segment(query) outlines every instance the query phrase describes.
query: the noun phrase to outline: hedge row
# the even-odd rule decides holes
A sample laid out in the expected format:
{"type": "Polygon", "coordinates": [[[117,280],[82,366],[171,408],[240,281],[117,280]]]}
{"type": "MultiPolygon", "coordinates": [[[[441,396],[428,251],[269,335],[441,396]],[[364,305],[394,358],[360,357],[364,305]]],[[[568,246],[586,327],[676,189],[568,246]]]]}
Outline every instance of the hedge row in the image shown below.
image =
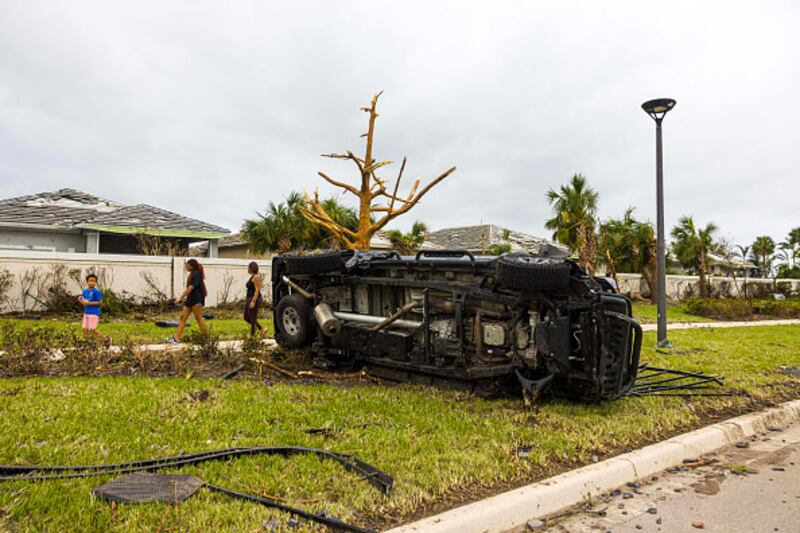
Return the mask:
{"type": "Polygon", "coordinates": [[[774,318],[800,318],[800,300],[796,299],[784,300],[764,300],[716,299],[690,298],[685,301],[686,308],[689,313],[714,319],[723,320],[745,320],[752,319],[756,316],[774,318]]]}

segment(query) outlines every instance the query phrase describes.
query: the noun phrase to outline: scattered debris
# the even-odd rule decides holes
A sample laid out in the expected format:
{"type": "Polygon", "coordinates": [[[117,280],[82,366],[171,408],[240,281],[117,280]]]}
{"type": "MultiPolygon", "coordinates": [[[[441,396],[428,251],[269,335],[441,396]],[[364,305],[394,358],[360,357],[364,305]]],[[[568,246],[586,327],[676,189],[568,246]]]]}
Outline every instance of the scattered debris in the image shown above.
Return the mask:
{"type": "Polygon", "coordinates": [[[269,533],[273,533],[279,531],[281,523],[278,519],[274,518],[270,518],[269,520],[262,522],[262,528],[269,533]]]}
{"type": "Polygon", "coordinates": [[[249,358],[250,361],[258,365],[260,374],[261,367],[265,367],[276,372],[292,379],[299,379],[299,375],[295,373],[280,367],[268,361],[261,359],[253,358],[249,358]]]}
{"type": "MultiPolygon", "coordinates": [[[[174,328],[178,326],[180,322],[173,320],[160,320],[155,322],[156,327],[167,328],[174,328]]],[[[192,323],[188,323],[187,322],[186,327],[190,327],[192,323]]]]}
{"type": "Polygon", "coordinates": [[[714,388],[723,386],[723,378],[719,376],[711,376],[701,372],[692,372],[661,368],[643,364],[638,367],[638,374],[633,387],[627,395],[632,396],[725,396],[733,396],[735,392],[714,390],[714,388]]]}
{"type": "Polygon", "coordinates": [[[658,512],[656,508],[652,507],[650,508],[648,508],[647,511],[648,514],[657,514],[658,512]]]}
{"type": "MultiPolygon", "coordinates": [[[[288,456],[304,453],[312,454],[338,462],[346,469],[357,474],[386,495],[395,483],[391,476],[352,456],[320,449],[291,446],[278,447],[239,447],[157,459],[153,459],[114,464],[104,464],[81,466],[5,465],[0,465],[0,482],[17,480],[38,481],[57,479],[67,479],[114,474],[130,474],[96,488],[94,494],[116,501],[138,501],[133,498],[163,501],[174,499],[181,501],[203,486],[212,491],[286,512],[294,516],[328,526],[332,529],[357,533],[368,533],[365,529],[345,523],[334,517],[310,512],[288,506],[273,499],[242,493],[205,482],[192,476],[178,475],[154,475],[147,472],[196,464],[209,461],[265,454],[288,456]],[[113,493],[118,493],[127,499],[114,499],[113,493]],[[187,485],[179,490],[180,483],[187,485]]],[[[298,527],[305,522],[292,518],[298,527]]]]}
{"type": "Polygon", "coordinates": [[[534,446],[532,445],[523,445],[525,446],[520,446],[517,450],[517,457],[519,458],[528,459],[531,451],[533,450],[534,446]]]}
{"type": "Polygon", "coordinates": [[[794,366],[780,366],[779,371],[780,373],[794,377],[800,377],[800,367],[794,366]]]}
{"type": "Polygon", "coordinates": [[[227,380],[232,378],[236,376],[239,372],[245,368],[245,365],[242,364],[231,370],[223,375],[222,375],[220,379],[227,380]]]}
{"type": "Polygon", "coordinates": [[[210,394],[208,390],[201,390],[199,391],[193,391],[188,394],[191,401],[198,402],[205,402],[210,398],[210,394]]]}
{"type": "Polygon", "coordinates": [[[729,468],[730,472],[736,475],[758,474],[758,470],[753,468],[741,465],[730,465],[729,468]]]}
{"type": "Polygon", "coordinates": [[[743,441],[745,442],[737,442],[735,445],[736,448],[745,449],[745,448],[749,448],[750,446],[749,442],[743,441]]]}
{"type": "Polygon", "coordinates": [[[527,527],[529,531],[536,531],[544,528],[545,526],[545,522],[541,520],[537,519],[527,520],[527,527]]]}

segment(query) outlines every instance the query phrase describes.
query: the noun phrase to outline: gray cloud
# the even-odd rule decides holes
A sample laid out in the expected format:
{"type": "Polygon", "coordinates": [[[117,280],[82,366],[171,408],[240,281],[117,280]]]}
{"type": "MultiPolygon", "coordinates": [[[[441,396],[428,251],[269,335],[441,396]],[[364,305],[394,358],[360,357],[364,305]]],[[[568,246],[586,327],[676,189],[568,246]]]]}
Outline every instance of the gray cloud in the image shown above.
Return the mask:
{"type": "Polygon", "coordinates": [[[355,176],[347,163],[318,158],[321,153],[361,148],[366,115],[358,111],[376,90],[383,89],[376,150],[379,157],[397,160],[408,154],[407,176],[431,178],[454,163],[460,169],[396,225],[407,228],[416,217],[435,227],[490,222],[541,235],[549,210],[543,194],[580,171],[600,193],[601,217],[619,216],[629,204],[643,217],[654,219],[654,126],[638,106],[648,98],[670,96],[679,102],[664,124],[667,220],[691,213],[702,223],[712,219],[739,242],[749,242],[759,233],[780,238],[797,225],[799,118],[792,99],[800,91],[798,9],[792,2],[551,3],[377,2],[236,3],[225,7],[217,2],[139,2],[123,5],[100,2],[4,2],[0,12],[0,198],[70,186],[129,203],[146,202],[235,229],[269,200],[280,201],[291,189],[321,187],[317,169],[345,178],[355,176]]]}

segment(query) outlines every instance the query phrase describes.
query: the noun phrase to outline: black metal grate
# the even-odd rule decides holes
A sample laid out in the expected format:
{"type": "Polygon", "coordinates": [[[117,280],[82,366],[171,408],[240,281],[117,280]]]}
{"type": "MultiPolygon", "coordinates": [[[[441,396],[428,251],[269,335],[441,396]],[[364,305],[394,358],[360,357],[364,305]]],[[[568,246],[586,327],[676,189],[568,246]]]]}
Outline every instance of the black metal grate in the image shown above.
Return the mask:
{"type": "Polygon", "coordinates": [[[93,495],[111,501],[126,503],[164,502],[176,504],[185,500],[205,485],[204,481],[194,476],[179,474],[166,474],[132,473],[115,479],[93,489],[93,495]]]}

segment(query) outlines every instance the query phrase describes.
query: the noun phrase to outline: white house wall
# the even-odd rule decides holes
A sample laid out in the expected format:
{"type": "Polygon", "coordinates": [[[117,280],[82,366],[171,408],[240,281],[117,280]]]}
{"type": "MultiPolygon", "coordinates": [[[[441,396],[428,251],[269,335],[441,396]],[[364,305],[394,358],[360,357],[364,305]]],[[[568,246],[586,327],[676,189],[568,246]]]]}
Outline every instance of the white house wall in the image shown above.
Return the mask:
{"type": "Polygon", "coordinates": [[[68,252],[72,251],[81,253],[86,251],[86,237],[79,233],[64,233],[29,230],[13,230],[4,228],[0,228],[0,250],[5,249],[19,250],[34,249],[51,250],[57,252],[68,252]]]}

